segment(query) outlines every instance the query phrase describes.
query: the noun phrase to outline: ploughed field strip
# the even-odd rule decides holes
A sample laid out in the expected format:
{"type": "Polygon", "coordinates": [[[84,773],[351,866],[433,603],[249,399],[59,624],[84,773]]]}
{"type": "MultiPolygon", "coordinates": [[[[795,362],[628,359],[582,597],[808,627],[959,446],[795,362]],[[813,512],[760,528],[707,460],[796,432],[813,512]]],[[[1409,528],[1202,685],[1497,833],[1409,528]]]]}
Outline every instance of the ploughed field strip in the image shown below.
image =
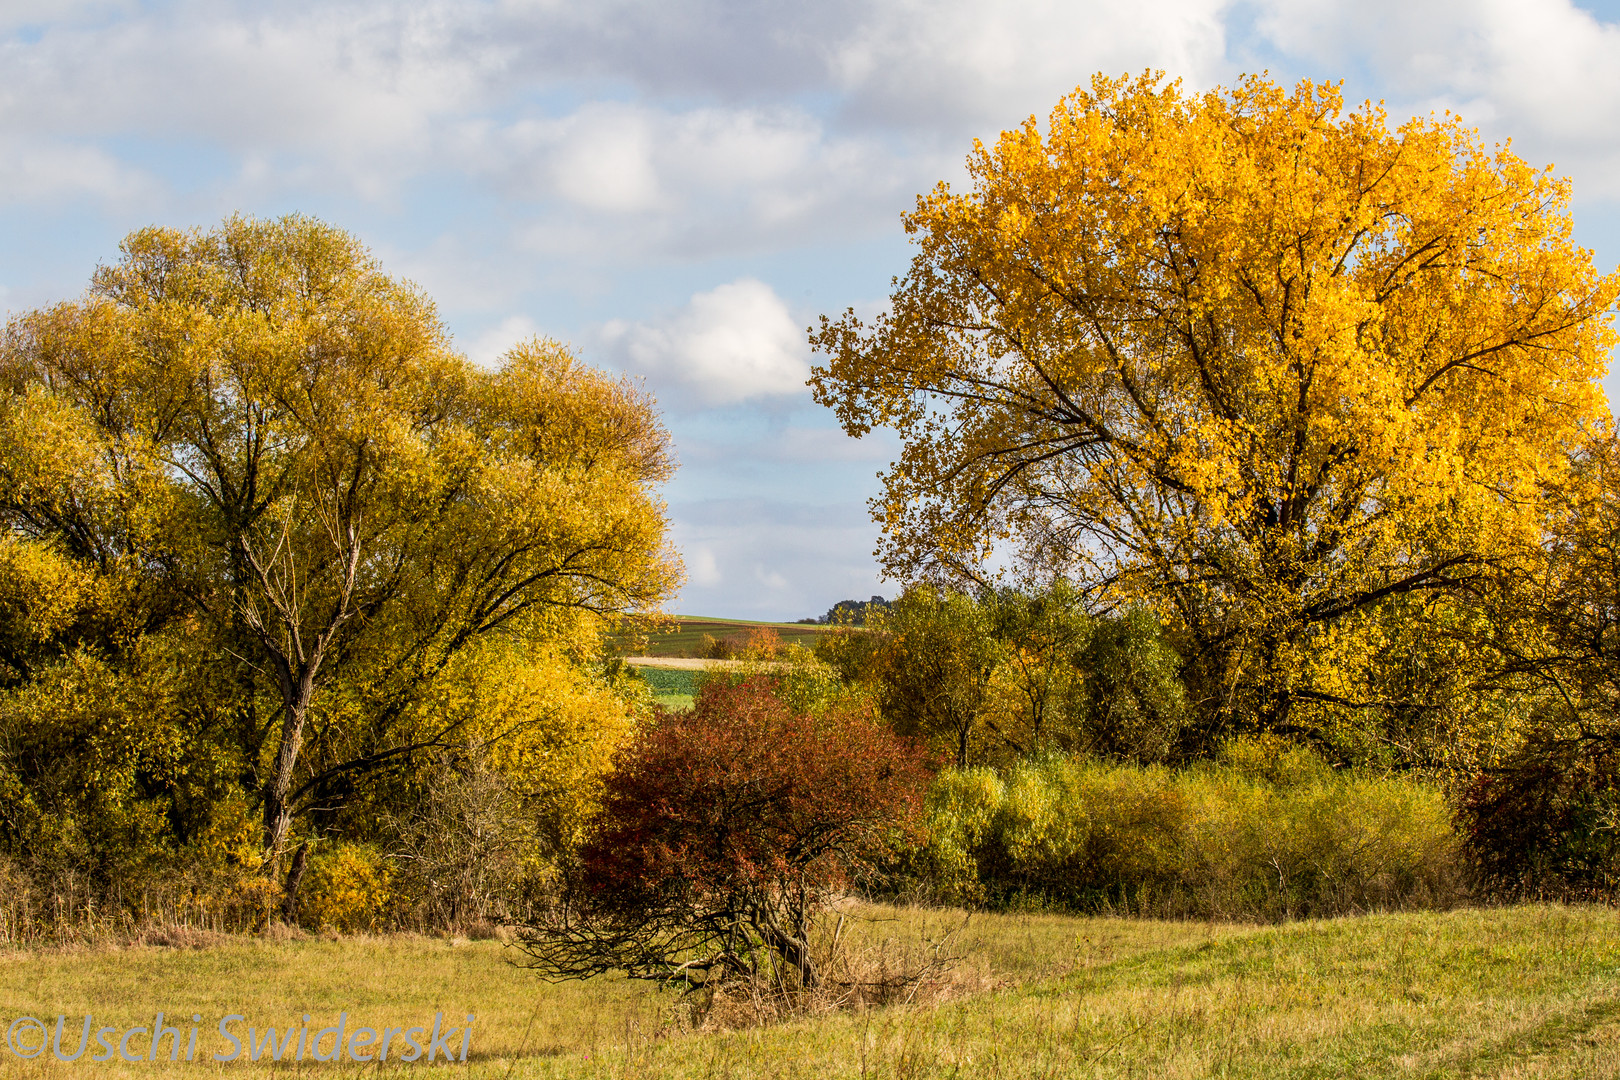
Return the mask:
{"type": "Polygon", "coordinates": [[[399,938],[266,942],[228,938],[203,948],[67,949],[0,953],[0,1018],[64,1016],[71,1037],[88,1010],[97,1026],[149,1025],[159,1009],[169,1022],[202,1016],[195,1060],[67,1065],[5,1054],[0,1074],[16,1077],[258,1075],[272,1071],[339,1075],[379,1070],[379,1064],[205,1062],[230,1047],[214,1030],[222,1016],[237,1014],[235,1030],[330,1026],[344,1012],[349,1028],[459,1021],[475,1014],[465,1074],[472,1077],[1144,1077],[1588,1077],[1620,1075],[1620,916],[1606,908],[1522,907],[1363,917],[1265,926],[1030,915],[974,915],[940,910],[861,908],[850,921],[852,947],[893,954],[956,929],[950,948],[962,956],[956,994],[923,1004],[816,1016],[741,1030],[691,1031],[677,995],[616,977],[547,985],[510,963],[519,955],[498,943],[399,938]]]}
{"type": "Polygon", "coordinates": [[[752,628],[763,627],[773,629],[784,644],[800,644],[812,648],[818,635],[828,632],[829,627],[807,624],[758,622],[676,616],[677,629],[668,633],[649,635],[643,656],[668,658],[696,656],[704,644],[704,637],[719,639],[734,637],[741,638],[752,628]]]}

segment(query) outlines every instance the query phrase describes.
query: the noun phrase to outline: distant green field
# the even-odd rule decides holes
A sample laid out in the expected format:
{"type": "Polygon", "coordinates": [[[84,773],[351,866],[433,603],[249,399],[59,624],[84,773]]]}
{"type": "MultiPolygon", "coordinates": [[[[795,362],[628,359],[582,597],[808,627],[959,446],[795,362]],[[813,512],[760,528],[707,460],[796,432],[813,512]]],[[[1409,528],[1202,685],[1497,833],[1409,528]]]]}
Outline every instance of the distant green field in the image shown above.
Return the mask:
{"type": "Polygon", "coordinates": [[[704,635],[716,638],[735,637],[741,638],[753,627],[768,627],[776,631],[785,643],[796,643],[812,646],[817,635],[827,632],[828,627],[808,624],[760,622],[677,616],[678,630],[650,637],[645,651],[639,655],[670,657],[696,656],[701,652],[704,635]]]}
{"type": "Polygon", "coordinates": [[[660,696],[673,694],[691,696],[696,693],[696,681],[701,672],[692,670],[680,670],[646,667],[638,668],[639,673],[647,684],[653,688],[655,695],[660,696]]]}
{"type": "Polygon", "coordinates": [[[636,669],[646,683],[652,688],[655,702],[667,709],[676,710],[690,708],[696,693],[696,681],[701,672],[692,670],[680,670],[645,667],[636,669]]]}

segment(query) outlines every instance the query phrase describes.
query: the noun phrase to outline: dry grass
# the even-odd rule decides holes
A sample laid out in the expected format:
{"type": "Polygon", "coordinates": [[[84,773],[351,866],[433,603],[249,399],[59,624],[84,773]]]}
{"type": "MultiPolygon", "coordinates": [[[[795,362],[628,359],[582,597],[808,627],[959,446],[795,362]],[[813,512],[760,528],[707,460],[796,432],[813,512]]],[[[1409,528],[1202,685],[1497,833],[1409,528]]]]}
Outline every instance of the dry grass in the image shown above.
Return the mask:
{"type": "Polygon", "coordinates": [[[847,904],[812,931],[811,942],[819,967],[818,984],[810,989],[772,983],[770,971],[754,982],[724,984],[711,994],[694,994],[690,1014],[692,1031],[719,1031],[745,1029],[809,1017],[892,1007],[928,1006],[993,990],[1002,984],[990,970],[980,941],[970,943],[967,932],[974,919],[962,912],[940,920],[938,912],[847,904]]]}
{"type": "MultiPolygon", "coordinates": [[[[499,943],[393,938],[64,949],[0,953],[0,1017],[95,1014],[118,1026],[149,1022],[153,1011],[205,1017],[204,1036],[218,1016],[233,1011],[285,1027],[309,1011],[323,1027],[341,1010],[373,1026],[477,1012],[468,1075],[479,1077],[1155,1077],[1584,1077],[1620,1075],[1620,917],[1608,909],[1531,906],[1297,923],[1270,927],[1045,916],[975,916],[957,935],[957,951],[967,955],[955,982],[929,1001],[810,1016],[762,1027],[694,1032],[671,996],[618,978],[546,987],[510,965],[499,943]]],[[[869,960],[887,947],[896,959],[961,924],[960,913],[865,908],[846,931],[869,960]]],[[[265,1067],[202,1063],[219,1041],[199,1037],[198,1062],[173,1066],[21,1062],[0,1050],[0,1073],[18,1077],[260,1075],[265,1067]]],[[[299,1073],[347,1074],[378,1067],[305,1063],[299,1073]]]]}

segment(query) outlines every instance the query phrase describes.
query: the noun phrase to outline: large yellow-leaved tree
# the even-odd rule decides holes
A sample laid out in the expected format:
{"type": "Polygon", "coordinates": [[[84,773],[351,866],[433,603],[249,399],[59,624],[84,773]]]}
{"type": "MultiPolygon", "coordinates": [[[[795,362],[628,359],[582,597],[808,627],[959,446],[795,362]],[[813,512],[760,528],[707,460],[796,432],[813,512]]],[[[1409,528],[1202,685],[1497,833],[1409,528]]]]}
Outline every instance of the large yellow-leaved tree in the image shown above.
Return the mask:
{"type": "Polygon", "coordinates": [[[430,301],[415,287],[387,276],[353,236],[297,216],[268,221],[234,218],[211,230],[142,229],[125,240],[120,260],[98,269],[84,298],[17,316],[7,328],[0,368],[0,545],[17,581],[38,579],[30,630],[4,633],[8,679],[27,682],[35,665],[78,653],[115,654],[146,634],[167,633],[188,658],[217,672],[192,726],[211,725],[234,745],[242,783],[260,802],[263,856],[277,868],[301,813],[350,799],[360,777],[397,768],[422,751],[487,736],[467,710],[425,708],[449,681],[468,682],[457,656],[574,648],[592,637],[579,620],[656,608],[679,579],[656,486],[672,472],[667,435],[641,389],[584,366],[558,344],[538,340],[512,348],[496,370],[479,369],[453,349],[430,301]]]}
{"type": "Polygon", "coordinates": [[[1311,660],[1316,637],[1350,632],[1385,602],[1456,592],[1538,539],[1537,492],[1559,481],[1572,447],[1607,410],[1597,383],[1616,338],[1607,318],[1620,284],[1572,242],[1568,183],[1500,148],[1491,152],[1454,116],[1417,118],[1392,129],[1379,106],[1346,111],[1336,85],[1302,83],[1290,92],[1258,77],[1196,96],[1153,74],[1132,80],[1099,78],[1057,105],[1044,132],[1034,119],[970,155],[971,191],[935,188],[904,221],[919,248],[886,313],[864,323],[852,311],[814,331],[816,394],[855,436],[888,425],[904,443],[875,507],[890,573],[974,575],[992,551],[1015,549],[1033,573],[1080,579],[1106,600],[1152,604],[1182,643],[1207,725],[1294,726],[1300,706],[1344,697],[1311,660]]]}

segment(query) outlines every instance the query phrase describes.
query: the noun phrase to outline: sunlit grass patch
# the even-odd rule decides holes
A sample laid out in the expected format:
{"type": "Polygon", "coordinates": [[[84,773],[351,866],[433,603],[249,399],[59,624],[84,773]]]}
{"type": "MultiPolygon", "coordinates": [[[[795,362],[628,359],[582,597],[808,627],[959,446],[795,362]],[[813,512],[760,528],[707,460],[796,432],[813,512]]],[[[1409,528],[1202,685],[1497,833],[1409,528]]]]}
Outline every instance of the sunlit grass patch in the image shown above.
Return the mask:
{"type": "MultiPolygon", "coordinates": [[[[121,1027],[201,1013],[207,1034],[226,1011],[286,1027],[307,1012],[323,1027],[346,1009],[353,1027],[478,1015],[465,1074],[471,1077],[994,1077],[1585,1077],[1620,1074],[1620,916],[1603,908],[1528,906],[1298,922],[1272,926],[1028,915],[973,915],[939,910],[860,907],[845,930],[857,947],[936,941],[951,932],[973,991],[928,1004],[819,1015],[744,1030],[694,1031],[676,995],[614,978],[547,986],[508,962],[516,956],[499,943],[400,938],[228,943],[200,949],[65,950],[0,953],[0,1016],[83,1017],[121,1027]]],[[[259,1075],[266,1066],[202,1063],[223,1042],[199,1038],[197,1063],[65,1065],[5,1057],[0,1072],[25,1077],[259,1075]]],[[[320,1065],[305,1060],[299,1073],[348,1074],[377,1065],[320,1065]]]]}

